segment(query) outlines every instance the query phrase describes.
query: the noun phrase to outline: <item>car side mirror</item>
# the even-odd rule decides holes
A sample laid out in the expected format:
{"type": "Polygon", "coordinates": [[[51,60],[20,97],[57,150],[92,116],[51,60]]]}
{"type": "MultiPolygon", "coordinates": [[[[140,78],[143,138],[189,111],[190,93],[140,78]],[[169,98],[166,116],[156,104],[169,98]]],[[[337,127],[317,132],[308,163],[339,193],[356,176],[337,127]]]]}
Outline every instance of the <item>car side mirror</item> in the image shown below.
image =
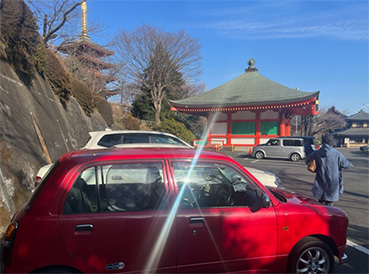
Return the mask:
{"type": "Polygon", "coordinates": [[[269,208],[271,204],[271,201],[268,195],[264,193],[263,192],[262,199],[262,207],[265,208],[269,208]]]}

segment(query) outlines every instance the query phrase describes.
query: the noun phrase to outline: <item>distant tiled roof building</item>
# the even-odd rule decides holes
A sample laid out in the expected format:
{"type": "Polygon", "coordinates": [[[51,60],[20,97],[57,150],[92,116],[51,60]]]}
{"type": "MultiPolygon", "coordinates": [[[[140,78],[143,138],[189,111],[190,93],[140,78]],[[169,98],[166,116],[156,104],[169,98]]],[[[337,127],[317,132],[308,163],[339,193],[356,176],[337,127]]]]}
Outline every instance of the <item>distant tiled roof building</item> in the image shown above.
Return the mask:
{"type": "Polygon", "coordinates": [[[187,113],[204,116],[208,118],[209,135],[207,140],[208,144],[221,144],[224,146],[253,146],[264,142],[271,137],[290,135],[290,121],[291,115],[301,115],[306,116],[318,114],[318,103],[319,91],[313,92],[306,92],[286,87],[271,80],[259,74],[253,59],[250,59],[249,66],[243,74],[228,82],[220,86],[206,92],[193,97],[175,101],[171,101],[172,110],[187,113]]]}
{"type": "Polygon", "coordinates": [[[335,134],[338,139],[340,144],[345,144],[347,147],[356,143],[362,144],[364,143],[368,144],[369,132],[369,113],[365,112],[364,110],[360,110],[359,112],[346,118],[347,124],[347,128],[341,131],[336,132],[335,134]]]}

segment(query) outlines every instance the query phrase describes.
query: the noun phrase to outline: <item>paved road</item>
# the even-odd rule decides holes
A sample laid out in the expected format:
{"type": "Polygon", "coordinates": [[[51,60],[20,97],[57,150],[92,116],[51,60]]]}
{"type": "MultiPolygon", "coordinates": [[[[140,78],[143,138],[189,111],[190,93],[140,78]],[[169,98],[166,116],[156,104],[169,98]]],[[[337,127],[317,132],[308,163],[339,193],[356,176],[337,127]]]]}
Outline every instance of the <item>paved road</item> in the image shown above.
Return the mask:
{"type": "MultiPolygon", "coordinates": [[[[357,148],[338,148],[350,161],[352,165],[349,169],[343,171],[345,193],[335,205],[343,209],[347,214],[349,219],[348,238],[348,246],[346,249],[349,259],[348,263],[336,267],[335,273],[369,273],[369,155],[363,153],[357,148]]],[[[245,167],[251,167],[269,171],[274,173],[280,177],[283,185],[287,190],[300,193],[312,197],[311,191],[313,179],[315,175],[307,170],[303,161],[296,162],[280,159],[267,159],[257,160],[251,158],[248,152],[223,150],[222,152],[230,155],[245,167]]]]}

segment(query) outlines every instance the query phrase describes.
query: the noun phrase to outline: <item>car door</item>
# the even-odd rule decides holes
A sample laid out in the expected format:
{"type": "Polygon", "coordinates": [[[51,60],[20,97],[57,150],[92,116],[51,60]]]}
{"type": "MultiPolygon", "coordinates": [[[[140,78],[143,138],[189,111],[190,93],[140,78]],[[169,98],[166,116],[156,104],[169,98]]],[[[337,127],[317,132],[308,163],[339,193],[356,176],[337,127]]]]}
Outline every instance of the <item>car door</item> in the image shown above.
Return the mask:
{"type": "Polygon", "coordinates": [[[280,140],[276,139],[270,139],[267,143],[265,149],[266,153],[266,157],[281,157],[281,145],[280,140]]]}
{"type": "Polygon", "coordinates": [[[174,272],[176,264],[176,229],[172,226],[164,227],[168,214],[166,174],[163,170],[163,162],[150,161],[103,164],[87,167],[74,177],[73,183],[66,195],[59,218],[60,231],[66,250],[74,257],[81,259],[95,268],[97,273],[109,272],[110,273],[136,271],[140,273],[145,271],[149,273],[158,268],[160,272],[174,272]]]}
{"type": "Polygon", "coordinates": [[[259,272],[263,270],[273,269],[277,248],[276,214],[273,207],[262,207],[260,198],[264,193],[246,175],[236,168],[222,163],[212,162],[197,162],[195,166],[189,163],[176,161],[171,163],[175,181],[178,187],[178,198],[181,202],[177,214],[178,240],[178,273],[195,272],[226,272],[246,270],[259,272]]]}

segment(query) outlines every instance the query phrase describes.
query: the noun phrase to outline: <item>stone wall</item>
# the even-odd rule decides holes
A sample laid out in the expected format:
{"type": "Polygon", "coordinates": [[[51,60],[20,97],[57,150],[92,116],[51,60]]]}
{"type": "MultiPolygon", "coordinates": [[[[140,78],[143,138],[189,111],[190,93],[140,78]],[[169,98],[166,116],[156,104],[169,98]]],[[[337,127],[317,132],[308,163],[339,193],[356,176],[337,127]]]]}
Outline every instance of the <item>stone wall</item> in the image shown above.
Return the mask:
{"type": "Polygon", "coordinates": [[[70,99],[65,109],[53,92],[47,82],[40,75],[33,81],[31,87],[26,87],[8,63],[0,59],[0,233],[3,232],[11,217],[20,205],[27,201],[33,189],[33,184],[35,176],[40,167],[46,164],[51,160],[53,162],[66,152],[80,148],[88,140],[88,131],[104,130],[107,126],[101,115],[94,112],[91,117],[87,117],[75,98],[70,99]]]}

